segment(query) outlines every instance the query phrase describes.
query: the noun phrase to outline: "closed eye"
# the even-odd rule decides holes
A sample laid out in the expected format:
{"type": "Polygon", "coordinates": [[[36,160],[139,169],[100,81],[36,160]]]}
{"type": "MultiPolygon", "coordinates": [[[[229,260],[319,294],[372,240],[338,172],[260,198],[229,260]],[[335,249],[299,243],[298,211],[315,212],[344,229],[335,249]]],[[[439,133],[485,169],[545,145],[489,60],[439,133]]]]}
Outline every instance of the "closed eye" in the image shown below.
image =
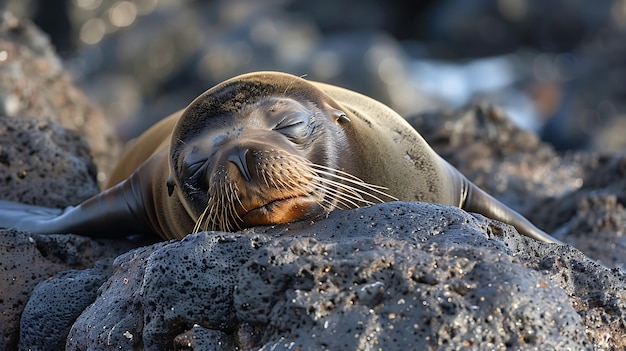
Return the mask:
{"type": "Polygon", "coordinates": [[[274,130],[279,132],[286,136],[296,143],[300,142],[304,139],[311,135],[313,128],[313,123],[314,119],[312,115],[307,115],[300,113],[289,115],[282,119],[273,129],[274,130]]]}
{"type": "Polygon", "coordinates": [[[302,116],[298,115],[294,116],[290,116],[285,117],[279,122],[277,124],[273,129],[278,130],[297,126],[298,125],[303,124],[307,121],[302,116]]]}
{"type": "Polygon", "coordinates": [[[206,170],[206,167],[204,167],[208,159],[201,159],[187,166],[187,174],[189,179],[196,179],[199,177],[203,175],[206,170]]]}

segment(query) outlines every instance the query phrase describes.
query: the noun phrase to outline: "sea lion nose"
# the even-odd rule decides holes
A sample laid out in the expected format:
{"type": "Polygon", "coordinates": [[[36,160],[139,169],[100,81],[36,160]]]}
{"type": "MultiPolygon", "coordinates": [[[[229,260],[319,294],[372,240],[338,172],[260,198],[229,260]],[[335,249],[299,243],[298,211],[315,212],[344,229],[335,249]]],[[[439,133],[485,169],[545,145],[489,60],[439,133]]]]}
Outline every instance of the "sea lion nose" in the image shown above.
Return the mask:
{"type": "Polygon", "coordinates": [[[252,178],[249,169],[247,159],[247,155],[250,149],[244,148],[240,149],[236,149],[230,156],[229,154],[228,160],[237,166],[240,172],[246,181],[250,182],[252,178]]]}

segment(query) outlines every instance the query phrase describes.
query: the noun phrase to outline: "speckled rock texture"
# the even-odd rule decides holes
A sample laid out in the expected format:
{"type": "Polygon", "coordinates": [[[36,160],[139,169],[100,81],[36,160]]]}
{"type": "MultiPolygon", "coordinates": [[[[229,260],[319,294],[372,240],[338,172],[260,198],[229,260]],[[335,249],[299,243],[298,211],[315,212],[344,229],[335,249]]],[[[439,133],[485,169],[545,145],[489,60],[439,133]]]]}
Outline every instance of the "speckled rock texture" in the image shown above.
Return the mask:
{"type": "Polygon", "coordinates": [[[21,317],[23,323],[20,327],[19,350],[63,350],[65,345],[65,338],[73,322],[96,298],[98,289],[108,277],[109,270],[107,265],[103,267],[102,262],[98,262],[95,268],[59,272],[53,278],[43,281],[36,286],[31,295],[29,301],[26,305],[21,317]]]}
{"type": "Polygon", "coordinates": [[[37,119],[0,116],[0,187],[2,191],[2,199],[48,207],[61,208],[79,203],[99,191],[96,179],[96,168],[89,153],[89,147],[82,137],[75,132],[66,129],[55,122],[37,119]]]}
{"type": "Polygon", "coordinates": [[[219,234],[194,235],[168,245],[163,243],[129,252],[115,260],[115,274],[102,286],[100,296],[77,320],[67,338],[67,350],[77,350],[89,344],[93,350],[108,348],[158,350],[172,348],[174,338],[179,334],[186,332],[195,324],[219,332],[216,336],[222,337],[230,334],[238,324],[233,306],[233,290],[238,283],[236,277],[238,269],[267,238],[260,238],[253,235],[219,234]]]}
{"type": "Polygon", "coordinates": [[[516,127],[500,109],[488,104],[477,104],[461,110],[442,113],[425,113],[407,118],[409,122],[422,134],[435,150],[475,183],[527,217],[538,226],[561,240],[578,248],[587,255],[609,266],[626,269],[626,208],[626,154],[605,155],[588,152],[573,152],[559,154],[548,144],[540,141],[536,135],[516,127]]]}
{"type": "Polygon", "coordinates": [[[623,335],[606,333],[610,326],[599,321],[609,319],[619,324],[626,309],[623,303],[626,277],[622,271],[608,269],[591,262],[580,252],[570,247],[537,243],[518,234],[512,227],[447,206],[419,203],[391,203],[350,211],[337,211],[322,221],[269,228],[257,228],[238,233],[202,233],[191,235],[180,241],[135,250],[116,259],[114,275],[103,285],[97,299],[75,322],[67,340],[67,350],[79,350],[88,344],[92,350],[132,349],[163,350],[225,343],[214,349],[269,350],[328,349],[354,350],[371,349],[400,350],[427,347],[434,349],[587,349],[615,346],[623,335]]]}
{"type": "Polygon", "coordinates": [[[626,210],[624,206],[626,202],[626,155],[595,155],[588,159],[582,179],[583,184],[578,191],[565,194],[559,197],[551,197],[537,203],[528,212],[528,218],[558,236],[566,239],[568,243],[578,248],[590,256],[612,265],[626,269],[626,210]]]}
{"type": "Polygon", "coordinates": [[[35,118],[55,121],[67,128],[79,132],[89,143],[92,155],[99,172],[98,178],[101,183],[105,181],[108,173],[121,150],[121,146],[112,129],[101,114],[86,98],[82,92],[72,85],[68,76],[63,70],[61,61],[56,55],[46,35],[28,21],[18,19],[9,12],[0,10],[0,115],[35,118]]]}
{"type": "MultiPolygon", "coordinates": [[[[38,283],[52,279],[60,272],[72,269],[86,269],[98,262],[101,271],[109,270],[114,257],[136,246],[132,242],[104,240],[95,240],[73,235],[37,235],[9,230],[0,229],[0,312],[0,326],[0,350],[17,350],[20,330],[20,318],[33,290],[38,283]]],[[[84,281],[79,279],[72,279],[59,286],[63,289],[55,292],[55,296],[48,295],[45,301],[36,296],[30,301],[31,311],[25,315],[26,326],[22,324],[22,332],[29,334],[39,331],[38,338],[44,338],[55,329],[40,329],[45,325],[50,326],[58,311],[64,313],[77,302],[77,295],[70,292],[74,289],[88,289],[86,284],[81,284],[79,288],[75,283],[84,281]],[[62,298],[66,303],[59,303],[62,298]],[[31,320],[29,316],[37,316],[31,320]]],[[[54,325],[58,329],[63,325],[54,325]]],[[[62,331],[67,334],[67,329],[62,331]]]]}

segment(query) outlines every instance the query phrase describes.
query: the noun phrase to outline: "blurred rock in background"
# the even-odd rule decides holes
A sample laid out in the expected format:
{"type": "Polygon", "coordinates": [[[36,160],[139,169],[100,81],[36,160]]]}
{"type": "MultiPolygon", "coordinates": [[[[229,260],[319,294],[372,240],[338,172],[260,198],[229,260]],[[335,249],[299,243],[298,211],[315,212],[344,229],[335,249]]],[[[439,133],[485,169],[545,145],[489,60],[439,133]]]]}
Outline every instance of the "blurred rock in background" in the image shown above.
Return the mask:
{"type": "Polygon", "coordinates": [[[522,127],[538,133],[558,149],[585,149],[597,151],[623,150],[626,142],[621,136],[626,130],[625,113],[626,78],[625,58],[626,1],[620,0],[599,2],[558,0],[547,3],[539,0],[457,0],[423,1],[416,5],[405,0],[392,2],[363,0],[301,2],[290,0],[251,1],[127,0],[7,0],[2,4],[21,18],[30,18],[47,33],[76,82],[100,106],[124,139],[132,138],[157,120],[181,108],[214,84],[238,74],[256,70],[279,70],[351,88],[382,100],[405,116],[442,107],[457,108],[479,100],[487,100],[500,106],[522,127]]]}
{"type": "MultiPolygon", "coordinates": [[[[50,176],[50,169],[45,167],[37,170],[37,166],[24,164],[24,149],[28,145],[43,151],[43,163],[48,163],[47,159],[55,148],[50,145],[61,145],[61,150],[66,143],[58,141],[67,140],[68,135],[60,126],[77,133],[68,139],[85,138],[89,146],[86,156],[90,154],[96,167],[90,166],[87,173],[101,184],[105,182],[109,173],[121,150],[121,144],[116,132],[99,109],[92,104],[82,91],[72,84],[71,79],[63,68],[61,60],[55,52],[46,35],[29,21],[18,18],[9,11],[0,11],[0,116],[3,120],[0,133],[4,143],[0,145],[0,163],[4,166],[0,173],[0,185],[5,185],[12,192],[30,182],[23,182],[26,177],[50,176]],[[12,120],[4,120],[13,117],[24,119],[35,118],[58,123],[44,126],[35,122],[20,123],[12,120]],[[47,131],[29,139],[19,141],[20,131],[47,131]]],[[[33,189],[30,184],[17,193],[24,194],[41,187],[42,183],[33,189]]],[[[74,181],[85,182],[83,177],[68,177],[74,181]]],[[[62,172],[65,167],[61,165],[51,166],[62,172]]],[[[83,200],[89,191],[78,197],[83,200]]],[[[91,159],[84,159],[80,160],[91,164],[91,159]]],[[[29,202],[27,195],[22,201],[29,202]]],[[[15,198],[5,194],[5,198],[15,198]]]]}

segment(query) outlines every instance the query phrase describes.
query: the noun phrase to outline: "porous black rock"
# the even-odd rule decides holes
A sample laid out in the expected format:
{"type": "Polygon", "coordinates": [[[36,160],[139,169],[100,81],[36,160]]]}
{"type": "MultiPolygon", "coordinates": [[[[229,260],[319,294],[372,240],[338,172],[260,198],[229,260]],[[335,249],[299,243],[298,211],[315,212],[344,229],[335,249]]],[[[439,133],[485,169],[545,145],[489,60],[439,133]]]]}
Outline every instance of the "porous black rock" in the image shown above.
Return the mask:
{"type": "Polygon", "coordinates": [[[108,267],[100,265],[96,267],[83,270],[72,270],[60,272],[50,279],[40,282],[33,291],[28,302],[25,307],[21,317],[19,350],[63,350],[68,332],[75,319],[96,299],[98,289],[110,274],[108,267]]]}
{"type": "MultiPolygon", "coordinates": [[[[581,283],[599,279],[610,280],[612,301],[619,300],[619,287],[626,287],[623,272],[598,266],[572,247],[539,243],[520,235],[510,226],[448,206],[420,203],[388,203],[365,208],[331,213],[327,219],[282,226],[249,229],[239,233],[206,232],[190,235],[181,241],[158,244],[133,251],[117,258],[113,276],[102,286],[100,296],[74,323],[66,346],[68,350],[77,350],[88,344],[94,351],[116,348],[172,349],[175,341],[192,340],[199,345],[214,345],[221,340],[232,340],[239,349],[365,349],[373,346],[398,350],[427,345],[435,350],[462,347],[499,349],[514,348],[592,349],[595,330],[586,325],[580,310],[587,296],[594,296],[606,286],[581,283]],[[569,280],[554,277],[559,274],[573,278],[569,280]],[[586,280],[581,275],[581,267],[585,267],[586,280]]],[[[599,318],[624,309],[613,303],[596,307],[599,318]]]]}
{"type": "Polygon", "coordinates": [[[235,345],[231,336],[223,332],[204,328],[198,325],[194,325],[191,329],[184,333],[179,335],[174,339],[175,349],[179,351],[199,351],[203,350],[210,351],[235,350],[235,345]]]}
{"type": "Polygon", "coordinates": [[[162,243],[132,251],[117,258],[115,262],[115,273],[102,287],[100,296],[77,320],[69,334],[66,346],[68,350],[82,349],[83,345],[91,345],[93,350],[111,348],[131,349],[135,348],[152,349],[167,349],[172,347],[174,338],[192,328],[196,324],[217,331],[233,332],[237,324],[232,298],[238,267],[267,239],[252,235],[203,233],[189,236],[178,242],[162,243]]]}
{"type": "Polygon", "coordinates": [[[96,167],[91,158],[89,146],[78,133],[65,129],[56,122],[36,119],[0,116],[0,188],[2,188],[2,199],[48,207],[61,208],[79,203],[99,191],[96,176],[96,167]]]}
{"type": "MultiPolygon", "coordinates": [[[[98,261],[100,269],[110,269],[110,265],[114,257],[133,248],[137,244],[122,240],[96,240],[74,235],[38,235],[0,228],[0,311],[4,311],[0,315],[0,350],[16,350],[19,338],[20,327],[30,334],[42,324],[42,320],[55,320],[59,307],[73,306],[75,298],[66,291],[81,288],[77,286],[66,286],[70,283],[77,284],[82,280],[66,280],[66,284],[57,285],[64,290],[47,295],[48,299],[44,299],[42,294],[37,294],[35,300],[29,300],[33,290],[41,282],[49,280],[66,270],[80,270],[93,267],[98,261]],[[32,313],[28,313],[21,318],[23,310],[29,301],[32,313]],[[61,297],[65,297],[65,305],[60,304],[61,297]],[[35,315],[39,317],[30,318],[35,315]]],[[[47,337],[51,334],[67,333],[67,328],[53,333],[49,330],[42,330],[41,338],[47,337]]]]}
{"type": "Polygon", "coordinates": [[[0,115],[7,116],[33,118],[57,122],[70,130],[76,131],[86,139],[90,146],[90,153],[99,170],[98,179],[102,184],[106,179],[115,159],[120,155],[121,143],[115,135],[112,128],[97,108],[91,104],[83,93],[73,85],[68,74],[64,70],[60,59],[55,52],[46,35],[29,21],[20,19],[8,11],[0,10],[0,51],[3,55],[0,65],[0,115]]]}

